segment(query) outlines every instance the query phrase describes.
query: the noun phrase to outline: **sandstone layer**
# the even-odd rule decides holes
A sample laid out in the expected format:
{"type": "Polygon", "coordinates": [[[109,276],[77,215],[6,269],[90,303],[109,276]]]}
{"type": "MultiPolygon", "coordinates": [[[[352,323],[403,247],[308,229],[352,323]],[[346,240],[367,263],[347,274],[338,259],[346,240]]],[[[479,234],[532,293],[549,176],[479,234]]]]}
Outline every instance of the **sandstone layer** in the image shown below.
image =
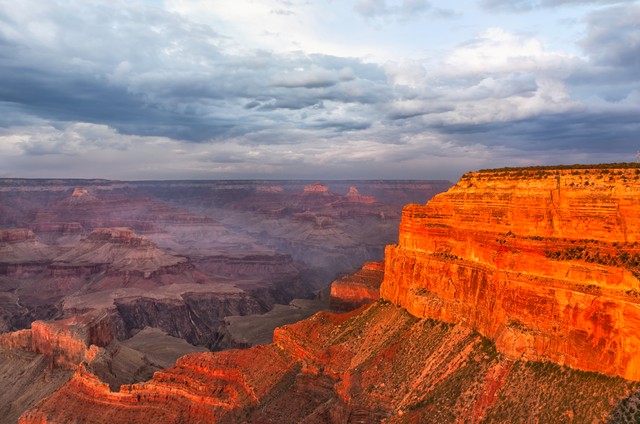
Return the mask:
{"type": "Polygon", "coordinates": [[[408,205],[403,212],[398,245],[387,247],[385,277],[381,290],[381,297],[405,308],[413,315],[455,323],[463,323],[495,341],[498,350],[514,358],[549,361],[579,369],[640,380],[640,282],[638,278],[640,227],[640,168],[606,166],[598,168],[493,170],[466,174],[452,189],[435,197],[424,206],[408,205]]]}

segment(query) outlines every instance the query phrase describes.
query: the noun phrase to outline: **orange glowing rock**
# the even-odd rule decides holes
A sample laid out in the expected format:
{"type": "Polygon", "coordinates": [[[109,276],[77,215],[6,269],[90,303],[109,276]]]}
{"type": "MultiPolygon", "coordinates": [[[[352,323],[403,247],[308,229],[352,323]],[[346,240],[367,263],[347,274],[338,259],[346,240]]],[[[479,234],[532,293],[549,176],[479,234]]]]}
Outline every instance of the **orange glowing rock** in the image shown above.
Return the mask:
{"type": "Polygon", "coordinates": [[[332,282],[330,293],[330,305],[332,309],[337,310],[347,311],[355,309],[361,306],[378,300],[379,296],[379,289],[382,282],[384,270],[384,262],[368,262],[356,273],[345,276],[332,282]]]}
{"type": "Polygon", "coordinates": [[[97,316],[87,314],[65,319],[53,321],[36,321],[32,323],[31,329],[18,331],[10,333],[0,334],[0,348],[25,350],[44,355],[49,361],[50,367],[74,369],[83,361],[89,362],[94,359],[97,353],[97,348],[107,346],[114,338],[114,332],[111,321],[105,313],[97,316]]]}
{"type": "Polygon", "coordinates": [[[412,315],[468,325],[494,341],[500,351],[512,357],[551,361],[580,369],[640,380],[640,285],[637,259],[640,249],[640,169],[556,169],[479,172],[467,174],[448,192],[438,195],[424,206],[410,205],[404,209],[398,245],[387,247],[385,277],[381,290],[381,297],[407,309],[412,315]]]}

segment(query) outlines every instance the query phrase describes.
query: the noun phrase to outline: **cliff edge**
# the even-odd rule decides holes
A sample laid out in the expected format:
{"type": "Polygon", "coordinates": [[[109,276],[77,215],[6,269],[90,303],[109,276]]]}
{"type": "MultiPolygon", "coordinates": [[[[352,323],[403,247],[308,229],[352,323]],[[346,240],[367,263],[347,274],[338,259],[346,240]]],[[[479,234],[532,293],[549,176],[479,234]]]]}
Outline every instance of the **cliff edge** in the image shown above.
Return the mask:
{"type": "Polygon", "coordinates": [[[387,247],[385,277],[381,289],[381,297],[407,309],[412,315],[454,323],[464,323],[494,341],[499,351],[513,358],[548,361],[586,371],[595,371],[636,381],[640,380],[640,283],[638,279],[640,267],[640,169],[632,164],[614,166],[486,170],[467,174],[447,192],[436,196],[424,206],[408,205],[403,211],[398,245],[387,247]]]}

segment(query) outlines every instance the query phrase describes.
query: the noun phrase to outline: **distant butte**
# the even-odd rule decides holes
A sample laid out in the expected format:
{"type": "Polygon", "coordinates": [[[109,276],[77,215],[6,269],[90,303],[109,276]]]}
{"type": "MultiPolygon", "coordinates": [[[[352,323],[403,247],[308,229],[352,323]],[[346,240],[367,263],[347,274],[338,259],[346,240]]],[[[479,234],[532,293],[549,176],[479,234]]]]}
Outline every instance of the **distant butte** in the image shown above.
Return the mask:
{"type": "Polygon", "coordinates": [[[319,182],[318,182],[304,186],[304,193],[327,193],[329,192],[329,188],[325,185],[319,182]]]}

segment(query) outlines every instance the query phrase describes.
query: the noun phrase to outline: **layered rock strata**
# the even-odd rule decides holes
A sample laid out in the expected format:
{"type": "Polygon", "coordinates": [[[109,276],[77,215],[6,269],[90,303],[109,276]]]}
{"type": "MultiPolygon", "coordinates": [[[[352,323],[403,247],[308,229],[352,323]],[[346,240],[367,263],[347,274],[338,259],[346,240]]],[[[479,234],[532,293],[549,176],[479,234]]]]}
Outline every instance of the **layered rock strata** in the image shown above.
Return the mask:
{"type": "Polygon", "coordinates": [[[382,282],[384,274],[384,262],[368,262],[359,271],[354,274],[347,275],[332,282],[330,290],[330,308],[337,311],[349,311],[359,307],[376,301],[379,297],[380,286],[382,282]]]}
{"type": "Polygon", "coordinates": [[[609,168],[505,170],[467,174],[454,188],[423,206],[411,205],[404,209],[398,245],[387,247],[381,301],[346,314],[320,313],[305,321],[275,330],[274,343],[245,350],[187,355],[173,367],[157,373],[148,382],[111,387],[82,366],[68,383],[22,416],[20,423],[105,422],[323,422],[334,423],[357,422],[639,422],[640,386],[637,365],[640,316],[638,271],[639,173],[635,169],[609,168]]]}
{"type": "Polygon", "coordinates": [[[60,368],[74,370],[81,362],[86,361],[90,362],[96,355],[101,347],[107,346],[114,338],[114,330],[110,319],[104,314],[98,316],[88,314],[55,321],[37,321],[33,322],[30,329],[10,333],[0,334],[0,348],[14,350],[23,350],[43,355],[49,362],[51,368],[60,368]]]}
{"type": "Polygon", "coordinates": [[[600,168],[500,170],[468,173],[448,192],[436,196],[424,206],[410,205],[404,208],[398,245],[387,247],[385,277],[381,290],[381,297],[405,308],[413,315],[455,323],[463,323],[495,341],[498,350],[514,358],[551,361],[580,369],[640,380],[640,282],[638,278],[640,226],[640,168],[600,168]]]}
{"type": "Polygon", "coordinates": [[[346,423],[377,422],[400,423],[431,422],[583,422],[604,421],[608,418],[629,416],[631,420],[640,418],[636,409],[638,384],[593,373],[580,372],[555,365],[513,360],[497,353],[490,341],[462,324],[454,325],[415,317],[388,303],[377,303],[354,312],[339,315],[321,312],[310,319],[276,330],[274,344],[242,350],[186,355],[173,367],[156,373],[149,382],[123,385],[115,392],[82,365],[71,380],[52,395],[21,416],[20,424],[73,422],[98,424],[116,422],[139,423],[211,423],[346,423]]]}

